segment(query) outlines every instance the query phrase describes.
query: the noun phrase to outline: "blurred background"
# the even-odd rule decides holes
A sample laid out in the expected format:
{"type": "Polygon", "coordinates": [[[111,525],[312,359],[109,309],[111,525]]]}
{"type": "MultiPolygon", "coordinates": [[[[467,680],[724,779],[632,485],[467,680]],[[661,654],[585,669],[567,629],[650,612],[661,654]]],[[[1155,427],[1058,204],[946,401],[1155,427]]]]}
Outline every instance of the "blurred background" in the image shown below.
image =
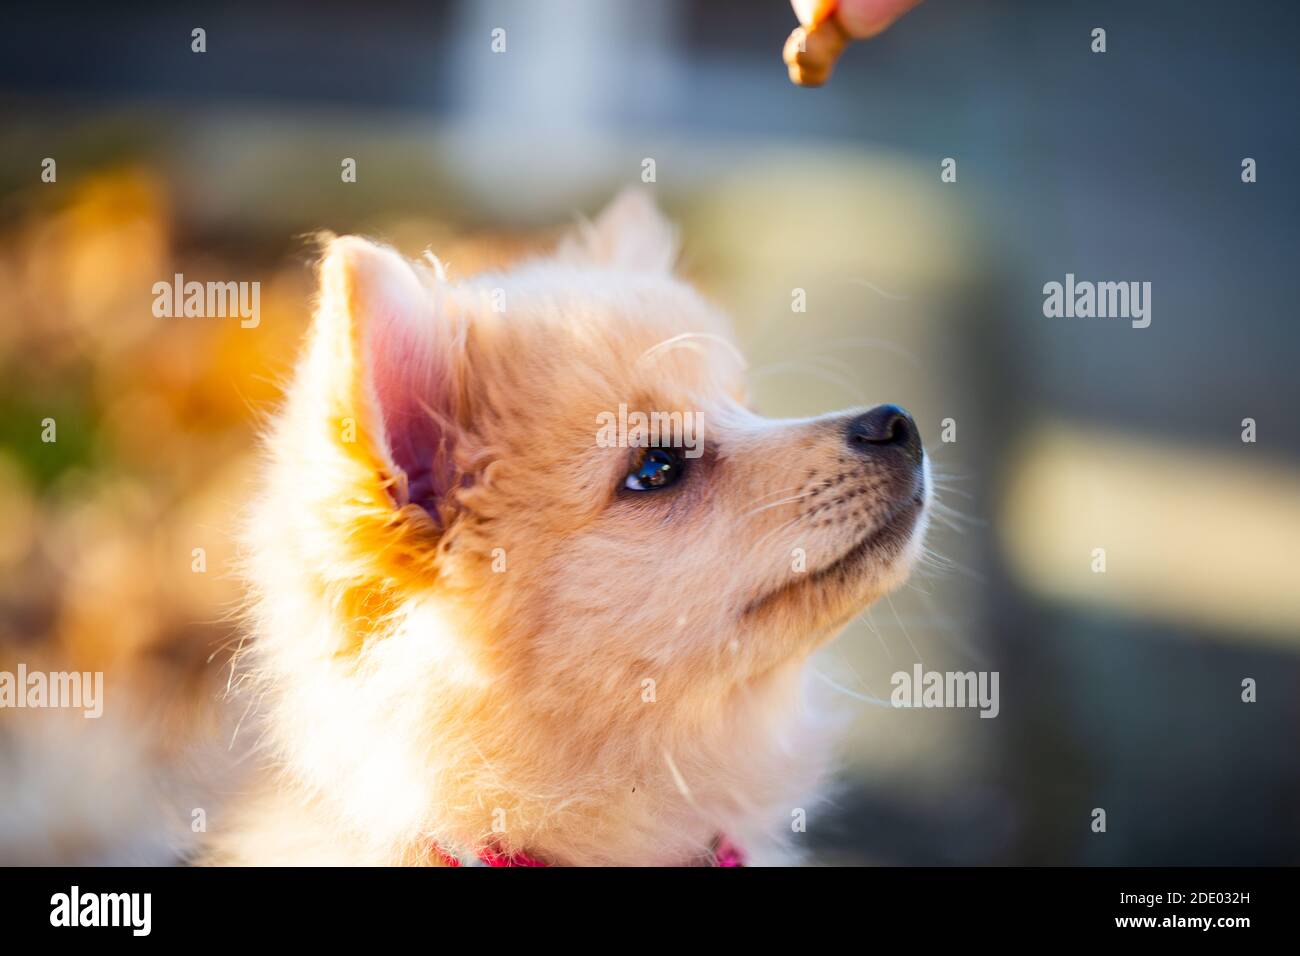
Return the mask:
{"type": "Polygon", "coordinates": [[[907,589],[871,609],[816,661],[819,683],[852,718],[835,800],[810,816],[807,837],[819,862],[893,864],[1251,864],[1300,862],[1300,583],[1300,443],[1296,261],[1299,9],[1291,3],[927,1],[878,39],[849,48],[826,89],[792,87],[779,55],[795,19],[784,0],[483,0],[458,2],[102,6],[74,2],[9,13],[0,42],[0,668],[105,670],[108,705],[101,721],[54,711],[0,711],[0,862],[173,862],[163,822],[191,822],[229,649],[238,639],[231,531],[253,477],[255,429],[276,398],[311,309],[310,234],[319,228],[379,235],[413,256],[429,247],[461,274],[538,249],[653,165],[656,196],[683,228],[683,272],[734,318],[761,411],[792,416],[887,400],[906,405],[920,423],[949,507],[929,541],[935,555],[907,589]],[[1001,712],[890,709],[890,676],[919,660],[929,670],[998,670],[1001,712]],[[1044,317],[1042,287],[1069,273],[1082,280],[1151,282],[1151,324],[1044,317]],[[260,281],[262,321],[154,317],[152,285],[178,273],[193,281],[260,281]],[[1091,52],[1093,28],[1107,30],[1107,52],[1091,52]],[[1257,161],[1258,182],[1241,182],[1245,157],[1257,161]],[[1107,832],[1092,832],[1093,808],[1107,810],[1107,832]],[[206,30],[206,53],[191,52],[193,29],[206,30]],[[57,443],[41,441],[44,419],[57,421],[57,443]],[[956,160],[956,182],[940,181],[944,159],[956,160]],[[1257,681],[1257,702],[1242,702],[1244,679],[1257,681]],[[1242,442],[1244,418],[1256,421],[1257,442],[1242,442]]]}

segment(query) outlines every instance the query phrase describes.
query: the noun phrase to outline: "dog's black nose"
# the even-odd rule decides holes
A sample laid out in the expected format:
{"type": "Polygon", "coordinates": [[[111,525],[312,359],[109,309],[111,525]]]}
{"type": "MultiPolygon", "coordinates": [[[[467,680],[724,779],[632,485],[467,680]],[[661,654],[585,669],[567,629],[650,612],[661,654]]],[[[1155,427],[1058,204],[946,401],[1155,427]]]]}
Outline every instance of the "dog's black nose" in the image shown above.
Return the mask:
{"type": "Polygon", "coordinates": [[[859,454],[872,455],[888,450],[899,452],[914,465],[919,465],[924,454],[919,432],[913,419],[904,409],[892,404],[885,404],[876,407],[851,419],[847,431],[847,440],[850,447],[859,454]]]}

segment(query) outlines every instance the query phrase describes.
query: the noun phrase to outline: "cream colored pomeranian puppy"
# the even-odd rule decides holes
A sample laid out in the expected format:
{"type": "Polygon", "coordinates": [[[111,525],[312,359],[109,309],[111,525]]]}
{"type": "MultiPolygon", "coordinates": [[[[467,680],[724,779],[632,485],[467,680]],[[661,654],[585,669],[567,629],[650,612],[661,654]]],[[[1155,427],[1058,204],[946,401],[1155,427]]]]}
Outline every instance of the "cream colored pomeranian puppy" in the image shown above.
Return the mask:
{"type": "Polygon", "coordinates": [[[800,699],[807,658],[872,601],[903,581],[920,549],[929,498],[928,469],[915,423],[895,405],[793,421],[764,419],[747,407],[742,367],[722,317],[673,274],[674,232],[642,193],[625,193],[551,258],[452,282],[437,263],[414,265],[389,249],[352,236],[329,241],[321,264],[319,308],[284,406],[268,437],[270,460],[246,536],[254,631],[244,661],[263,722],[257,733],[267,770],[212,827],[209,863],[703,865],[788,860],[792,813],[819,784],[829,744],[800,699]]]}

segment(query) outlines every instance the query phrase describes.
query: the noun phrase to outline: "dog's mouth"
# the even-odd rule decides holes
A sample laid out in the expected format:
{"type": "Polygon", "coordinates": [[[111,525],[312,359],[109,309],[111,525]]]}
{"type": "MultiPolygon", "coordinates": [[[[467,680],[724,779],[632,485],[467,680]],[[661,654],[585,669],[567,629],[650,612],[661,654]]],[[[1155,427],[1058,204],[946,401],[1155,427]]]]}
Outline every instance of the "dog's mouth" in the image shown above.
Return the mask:
{"type": "Polygon", "coordinates": [[[862,576],[864,565],[872,561],[890,561],[899,556],[911,540],[913,532],[926,504],[926,495],[924,485],[894,509],[884,521],[828,564],[800,576],[798,580],[783,585],[749,603],[744,609],[741,616],[752,616],[795,591],[831,584],[842,584],[851,579],[862,576]]]}
{"type": "Polygon", "coordinates": [[[885,522],[864,537],[828,565],[811,573],[808,580],[815,583],[829,577],[850,573],[867,558],[884,555],[892,556],[902,549],[910,540],[912,532],[925,504],[924,492],[919,491],[892,512],[885,522]]]}

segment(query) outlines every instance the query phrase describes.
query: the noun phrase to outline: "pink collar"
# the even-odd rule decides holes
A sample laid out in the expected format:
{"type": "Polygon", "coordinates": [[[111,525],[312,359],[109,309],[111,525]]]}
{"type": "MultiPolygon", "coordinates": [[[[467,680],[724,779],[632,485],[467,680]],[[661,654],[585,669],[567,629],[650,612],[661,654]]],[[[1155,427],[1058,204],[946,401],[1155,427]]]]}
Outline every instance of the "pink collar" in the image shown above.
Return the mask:
{"type": "MultiPolygon", "coordinates": [[[[482,850],[475,855],[480,863],[489,867],[549,867],[547,863],[541,861],[524,852],[504,854],[491,847],[482,850]]],[[[715,839],[712,851],[712,866],[729,868],[746,866],[744,852],[724,836],[720,836],[715,839]]],[[[462,866],[462,859],[450,853],[436,844],[432,844],[432,851],[445,866],[458,867],[462,866]]]]}

